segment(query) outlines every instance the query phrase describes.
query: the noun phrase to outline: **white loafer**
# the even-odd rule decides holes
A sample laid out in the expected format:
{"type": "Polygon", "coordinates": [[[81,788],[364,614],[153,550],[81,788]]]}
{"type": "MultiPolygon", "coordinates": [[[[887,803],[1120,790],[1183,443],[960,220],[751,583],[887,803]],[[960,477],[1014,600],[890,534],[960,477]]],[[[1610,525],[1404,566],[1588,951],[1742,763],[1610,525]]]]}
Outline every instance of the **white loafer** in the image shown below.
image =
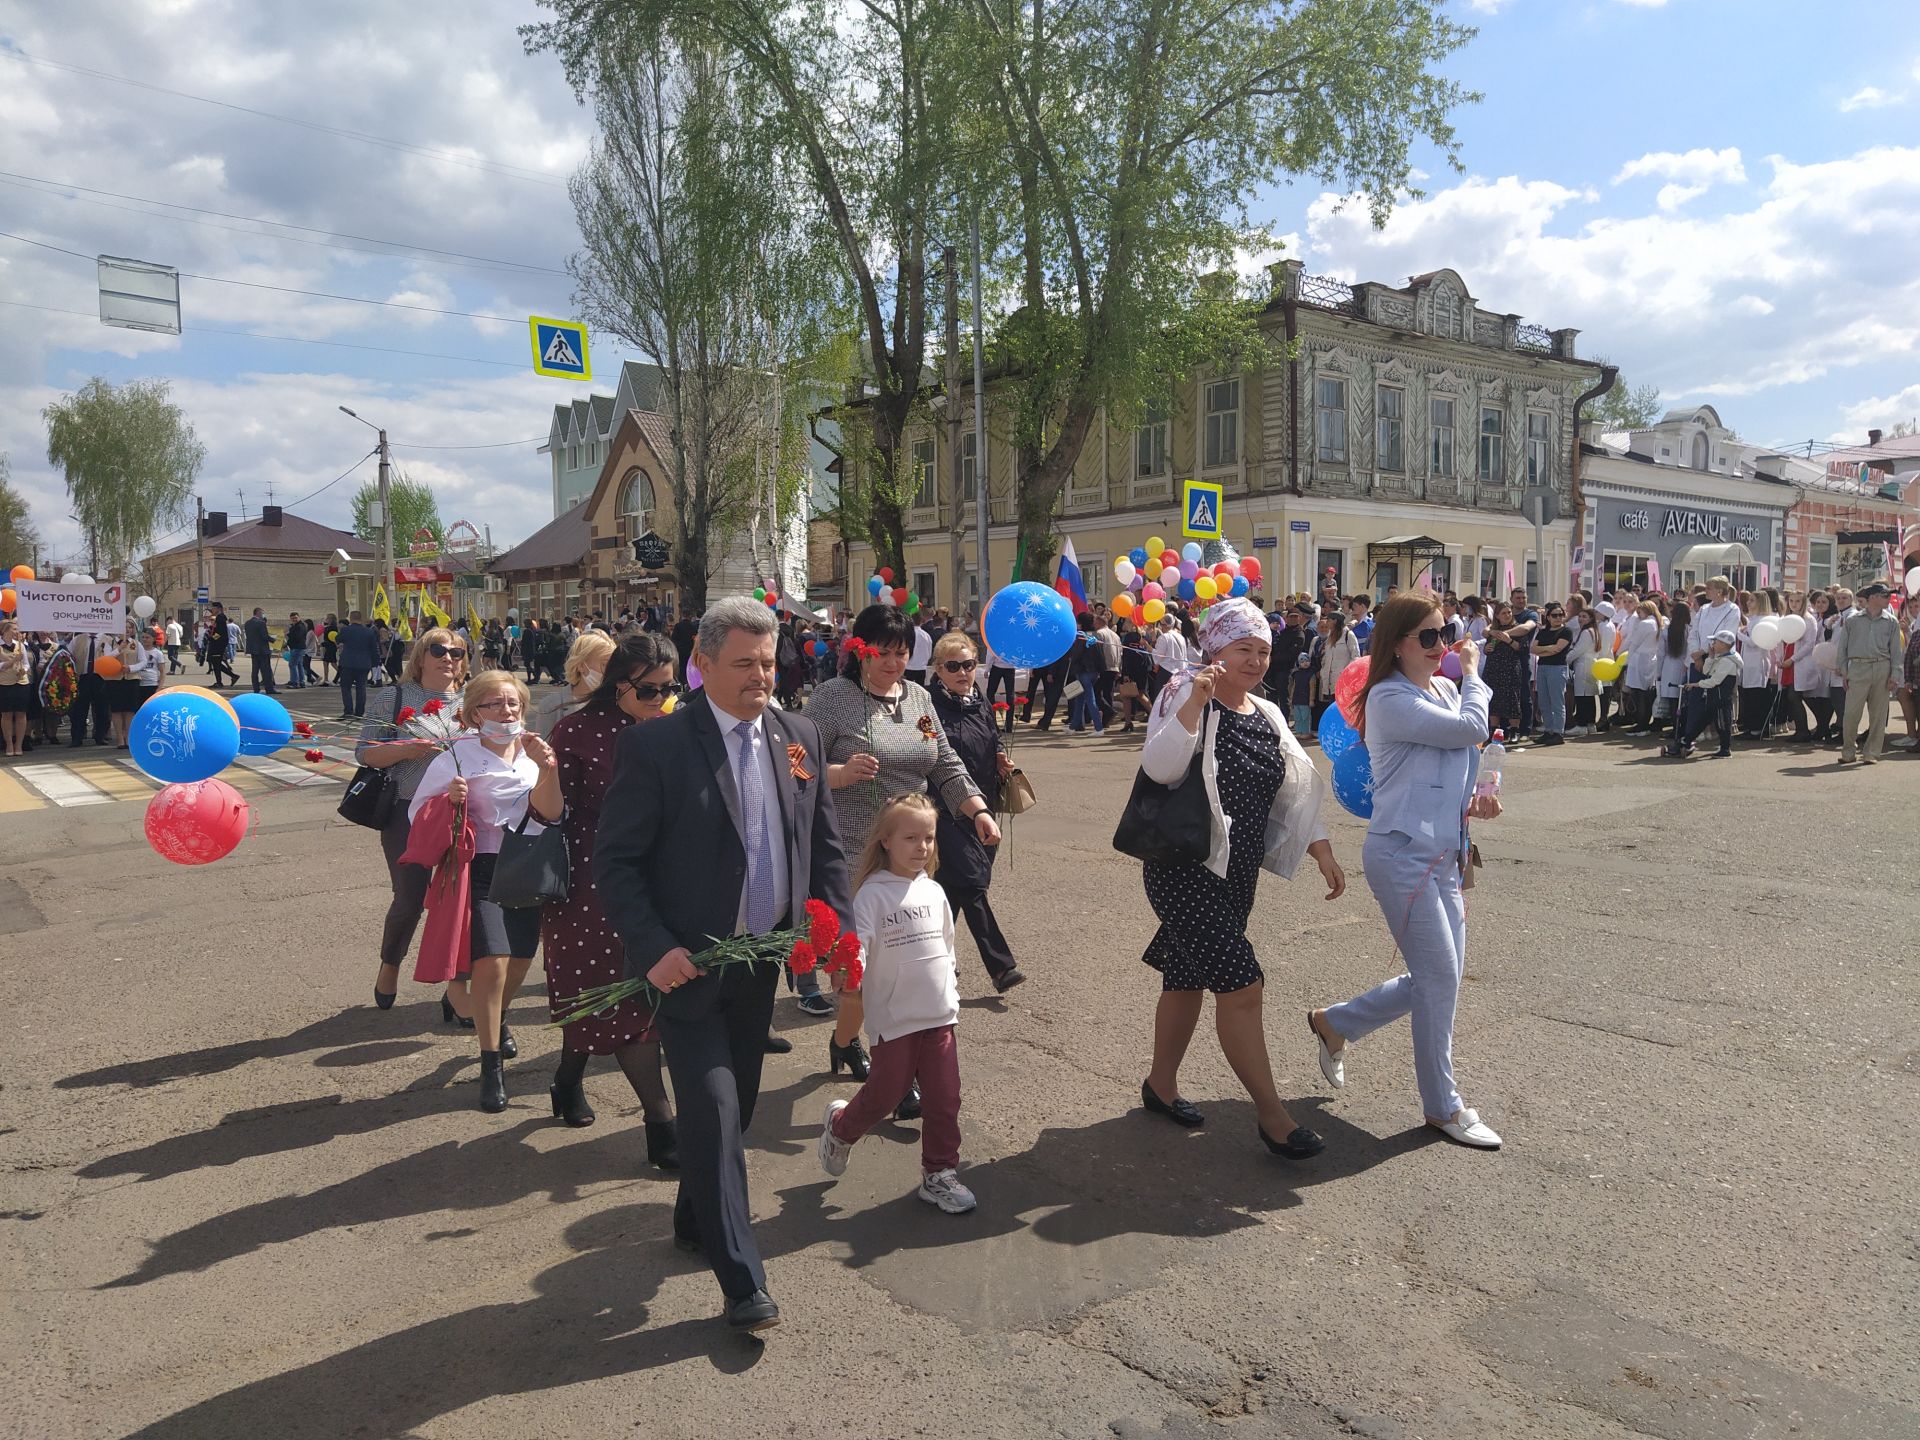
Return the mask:
{"type": "Polygon", "coordinates": [[[1313,1024],[1310,1010],[1307,1022],[1317,1044],[1319,1065],[1325,1079],[1333,1088],[1343,1088],[1345,1083],[1344,1070],[1344,1057],[1347,1046],[1336,1052],[1328,1048],[1325,1040],[1313,1024]]]}
{"type": "Polygon", "coordinates": [[[1475,1110],[1466,1108],[1458,1112],[1457,1119],[1438,1124],[1430,1119],[1426,1121],[1456,1143],[1472,1148],[1496,1150],[1502,1147],[1502,1137],[1482,1121],[1475,1110]]]}

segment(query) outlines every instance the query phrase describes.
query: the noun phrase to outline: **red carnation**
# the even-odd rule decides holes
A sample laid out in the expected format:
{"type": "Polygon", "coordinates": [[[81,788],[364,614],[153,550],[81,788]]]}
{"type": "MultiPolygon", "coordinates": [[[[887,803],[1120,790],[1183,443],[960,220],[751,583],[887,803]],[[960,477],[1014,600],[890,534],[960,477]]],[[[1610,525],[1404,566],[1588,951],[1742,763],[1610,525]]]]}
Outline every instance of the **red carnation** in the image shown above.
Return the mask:
{"type": "Polygon", "coordinates": [[[310,749],[304,752],[304,757],[307,761],[316,763],[321,761],[325,758],[324,752],[318,749],[310,749]]]}
{"type": "Polygon", "coordinates": [[[436,698],[425,701],[423,707],[424,713],[431,715],[438,715],[444,708],[444,702],[436,698]]]}
{"type": "Polygon", "coordinates": [[[834,948],[827,969],[845,972],[849,984],[858,984],[858,976],[862,973],[861,950],[859,939],[851,930],[842,932],[834,948]]]}
{"type": "Polygon", "coordinates": [[[309,723],[302,721],[294,724],[294,733],[304,738],[310,738],[314,735],[313,727],[309,723]]]}
{"type": "Polygon", "coordinates": [[[786,963],[795,974],[807,974],[814,971],[819,960],[814,948],[805,941],[798,941],[794,945],[786,963]]]}
{"type": "MultiPolygon", "coordinates": [[[[403,725],[415,718],[418,713],[413,707],[403,707],[396,713],[395,724],[403,725]]],[[[439,702],[428,702],[432,704],[439,702]]]]}
{"type": "Polygon", "coordinates": [[[1010,709],[1009,703],[1004,701],[995,701],[991,708],[996,712],[1004,712],[1010,709]]]}
{"type": "Polygon", "coordinates": [[[831,954],[841,931],[839,919],[830,906],[818,899],[809,899],[804,906],[809,923],[811,948],[818,954],[831,954]]]}
{"type": "Polygon", "coordinates": [[[843,975],[845,988],[856,990],[861,988],[864,974],[863,964],[858,953],[855,953],[840,967],[843,975]]]}

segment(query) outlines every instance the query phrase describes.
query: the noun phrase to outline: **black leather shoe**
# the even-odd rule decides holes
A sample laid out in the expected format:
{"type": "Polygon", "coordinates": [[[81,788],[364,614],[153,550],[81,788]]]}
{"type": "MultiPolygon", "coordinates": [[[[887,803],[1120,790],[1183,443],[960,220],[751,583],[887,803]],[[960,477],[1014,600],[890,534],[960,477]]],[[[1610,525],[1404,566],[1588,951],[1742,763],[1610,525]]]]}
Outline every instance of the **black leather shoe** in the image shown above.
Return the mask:
{"type": "Polygon", "coordinates": [[[702,1254],[703,1250],[700,1241],[696,1238],[685,1236],[676,1230],[672,1237],[672,1242],[675,1248],[684,1253],[697,1256],[702,1254]]]}
{"type": "Polygon", "coordinates": [[[673,1120],[661,1121],[646,1121],[644,1127],[648,1161],[660,1170],[677,1171],[680,1167],[677,1152],[677,1129],[673,1120]]]}
{"type": "Polygon", "coordinates": [[[392,1008],[397,998],[397,993],[386,993],[378,991],[377,984],[374,993],[374,999],[377,1007],[383,1010],[388,1010],[392,1008]]]}
{"type": "Polygon", "coordinates": [[[584,1128],[592,1125],[597,1117],[587,1101],[582,1083],[576,1081],[569,1085],[557,1083],[550,1085],[553,1116],[562,1118],[569,1127],[584,1128]]]}
{"type": "Polygon", "coordinates": [[[862,1045],[860,1038],[856,1035],[845,1047],[839,1045],[830,1038],[829,1051],[831,1073],[837,1077],[844,1063],[855,1080],[865,1082],[870,1076],[870,1060],[862,1045]]]}
{"type": "Polygon", "coordinates": [[[499,1052],[482,1052],[479,1108],[485,1113],[499,1113],[505,1110],[507,1102],[499,1052]]]}
{"type": "Polygon", "coordinates": [[[994,977],[992,982],[997,993],[1003,994],[1021,984],[1025,983],[1027,978],[1016,965],[994,977]]]}
{"type": "Polygon", "coordinates": [[[1164,1101],[1154,1092],[1150,1083],[1143,1080],[1141,1088],[1142,1101],[1148,1111],[1163,1115],[1183,1127],[1196,1128],[1204,1124],[1204,1116],[1184,1098],[1177,1098],[1171,1102],[1164,1101]]]}
{"type": "Polygon", "coordinates": [[[474,1029],[474,1021],[470,1018],[464,1018],[459,1016],[451,1004],[449,997],[443,992],[441,1004],[441,1011],[443,1023],[450,1025],[458,1024],[461,1028],[474,1029]]]}
{"type": "Polygon", "coordinates": [[[517,1059],[519,1052],[517,1041],[508,1027],[503,1022],[500,1027],[500,1039],[499,1052],[504,1060],[517,1059]]]}
{"type": "Polygon", "coordinates": [[[728,1300],[725,1317],[728,1326],[742,1332],[759,1332],[777,1325],[780,1318],[779,1309],[764,1290],[756,1290],[745,1297],[728,1300]]]}
{"type": "Polygon", "coordinates": [[[1285,1142],[1277,1142],[1267,1135],[1263,1127],[1257,1127],[1261,1139],[1271,1153],[1291,1159],[1305,1159],[1319,1154],[1325,1149],[1325,1142],[1321,1136],[1304,1126],[1296,1126],[1289,1134],[1285,1142]]]}
{"type": "Polygon", "coordinates": [[[776,1054],[790,1053],[793,1048],[792,1042],[784,1036],[770,1030],[764,1043],[765,1053],[776,1054]]]}
{"type": "Polygon", "coordinates": [[[920,1118],[922,1113],[922,1100],[920,1088],[916,1082],[911,1085],[908,1093],[894,1109],[893,1118],[899,1121],[906,1121],[920,1118]]]}

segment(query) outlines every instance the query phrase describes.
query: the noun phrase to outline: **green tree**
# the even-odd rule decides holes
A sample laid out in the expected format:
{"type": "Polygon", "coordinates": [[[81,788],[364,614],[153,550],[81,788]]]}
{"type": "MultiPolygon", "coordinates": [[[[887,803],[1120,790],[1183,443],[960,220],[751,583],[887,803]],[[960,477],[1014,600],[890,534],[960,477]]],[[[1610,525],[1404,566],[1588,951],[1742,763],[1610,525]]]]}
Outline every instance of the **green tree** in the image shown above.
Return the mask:
{"type": "MultiPolygon", "coordinates": [[[[396,555],[405,556],[415,535],[423,529],[431,532],[437,541],[443,539],[445,533],[432,489],[424,483],[401,477],[390,477],[389,500],[396,555]]],[[[369,519],[379,498],[379,488],[376,480],[362,483],[352,500],[352,528],[355,535],[376,545],[380,544],[381,532],[369,519]]]]}
{"type": "Polygon", "coordinates": [[[191,513],[194,483],[205,461],[205,450],[185,416],[169,399],[165,381],[136,381],[117,388],[96,375],[77,392],[45,407],[49,462],[62,468],[76,519],[86,537],[92,573],[122,572],[154,536],[176,526],[191,513]]]}
{"type": "Polygon", "coordinates": [[[0,566],[34,562],[40,545],[40,536],[31,521],[28,504],[11,483],[10,458],[6,452],[0,452],[0,566]]]}
{"type": "Polygon", "coordinates": [[[1414,141],[1427,139],[1457,168],[1452,110],[1476,97],[1437,73],[1437,65],[1475,33],[1446,19],[1437,0],[1217,0],[970,0],[976,51],[993,67],[992,97],[1016,179],[1021,305],[1000,330],[1016,397],[1016,494],[1022,576],[1044,580],[1054,549],[1052,515],[1101,409],[1124,418],[1169,398],[1173,384],[1202,364],[1237,364],[1252,353],[1255,308],[1206,278],[1270,239],[1247,215],[1258,187],[1300,175],[1363,197],[1378,225],[1410,184],[1414,141]]]}
{"type": "MultiPolygon", "coordinates": [[[[1661,415],[1660,394],[1657,386],[1650,383],[1637,387],[1630,387],[1623,378],[1617,378],[1614,386],[1594,403],[1593,422],[1596,431],[1618,431],[1645,428],[1655,423],[1661,415]]],[[[1596,365],[1606,365],[1612,363],[1603,357],[1590,362],[1596,365]]]]}

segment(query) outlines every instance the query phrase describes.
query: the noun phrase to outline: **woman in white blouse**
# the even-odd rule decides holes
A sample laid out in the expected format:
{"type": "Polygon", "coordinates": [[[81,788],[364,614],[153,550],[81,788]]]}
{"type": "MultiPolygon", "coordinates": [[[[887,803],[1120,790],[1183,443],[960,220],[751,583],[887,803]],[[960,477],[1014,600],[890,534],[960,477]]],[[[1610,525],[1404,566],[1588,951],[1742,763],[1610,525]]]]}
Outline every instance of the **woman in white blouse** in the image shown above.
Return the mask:
{"type": "Polygon", "coordinates": [[[563,804],[555,756],[545,740],[525,728],[530,696],[524,684],[510,672],[495,670],[476,675],[465,687],[459,714],[463,726],[477,734],[460,736],[430,764],[408,809],[415,818],[429,800],[442,795],[456,805],[464,804],[474,833],[475,852],[470,865],[470,954],[472,968],[465,997],[481,1049],[481,1110],[496,1114],[506,1106],[501,1060],[519,1053],[503,1018],[537,951],[542,916],[539,907],[506,909],[490,901],[489,891],[504,832],[531,815],[528,834],[561,819],[563,804]]]}

